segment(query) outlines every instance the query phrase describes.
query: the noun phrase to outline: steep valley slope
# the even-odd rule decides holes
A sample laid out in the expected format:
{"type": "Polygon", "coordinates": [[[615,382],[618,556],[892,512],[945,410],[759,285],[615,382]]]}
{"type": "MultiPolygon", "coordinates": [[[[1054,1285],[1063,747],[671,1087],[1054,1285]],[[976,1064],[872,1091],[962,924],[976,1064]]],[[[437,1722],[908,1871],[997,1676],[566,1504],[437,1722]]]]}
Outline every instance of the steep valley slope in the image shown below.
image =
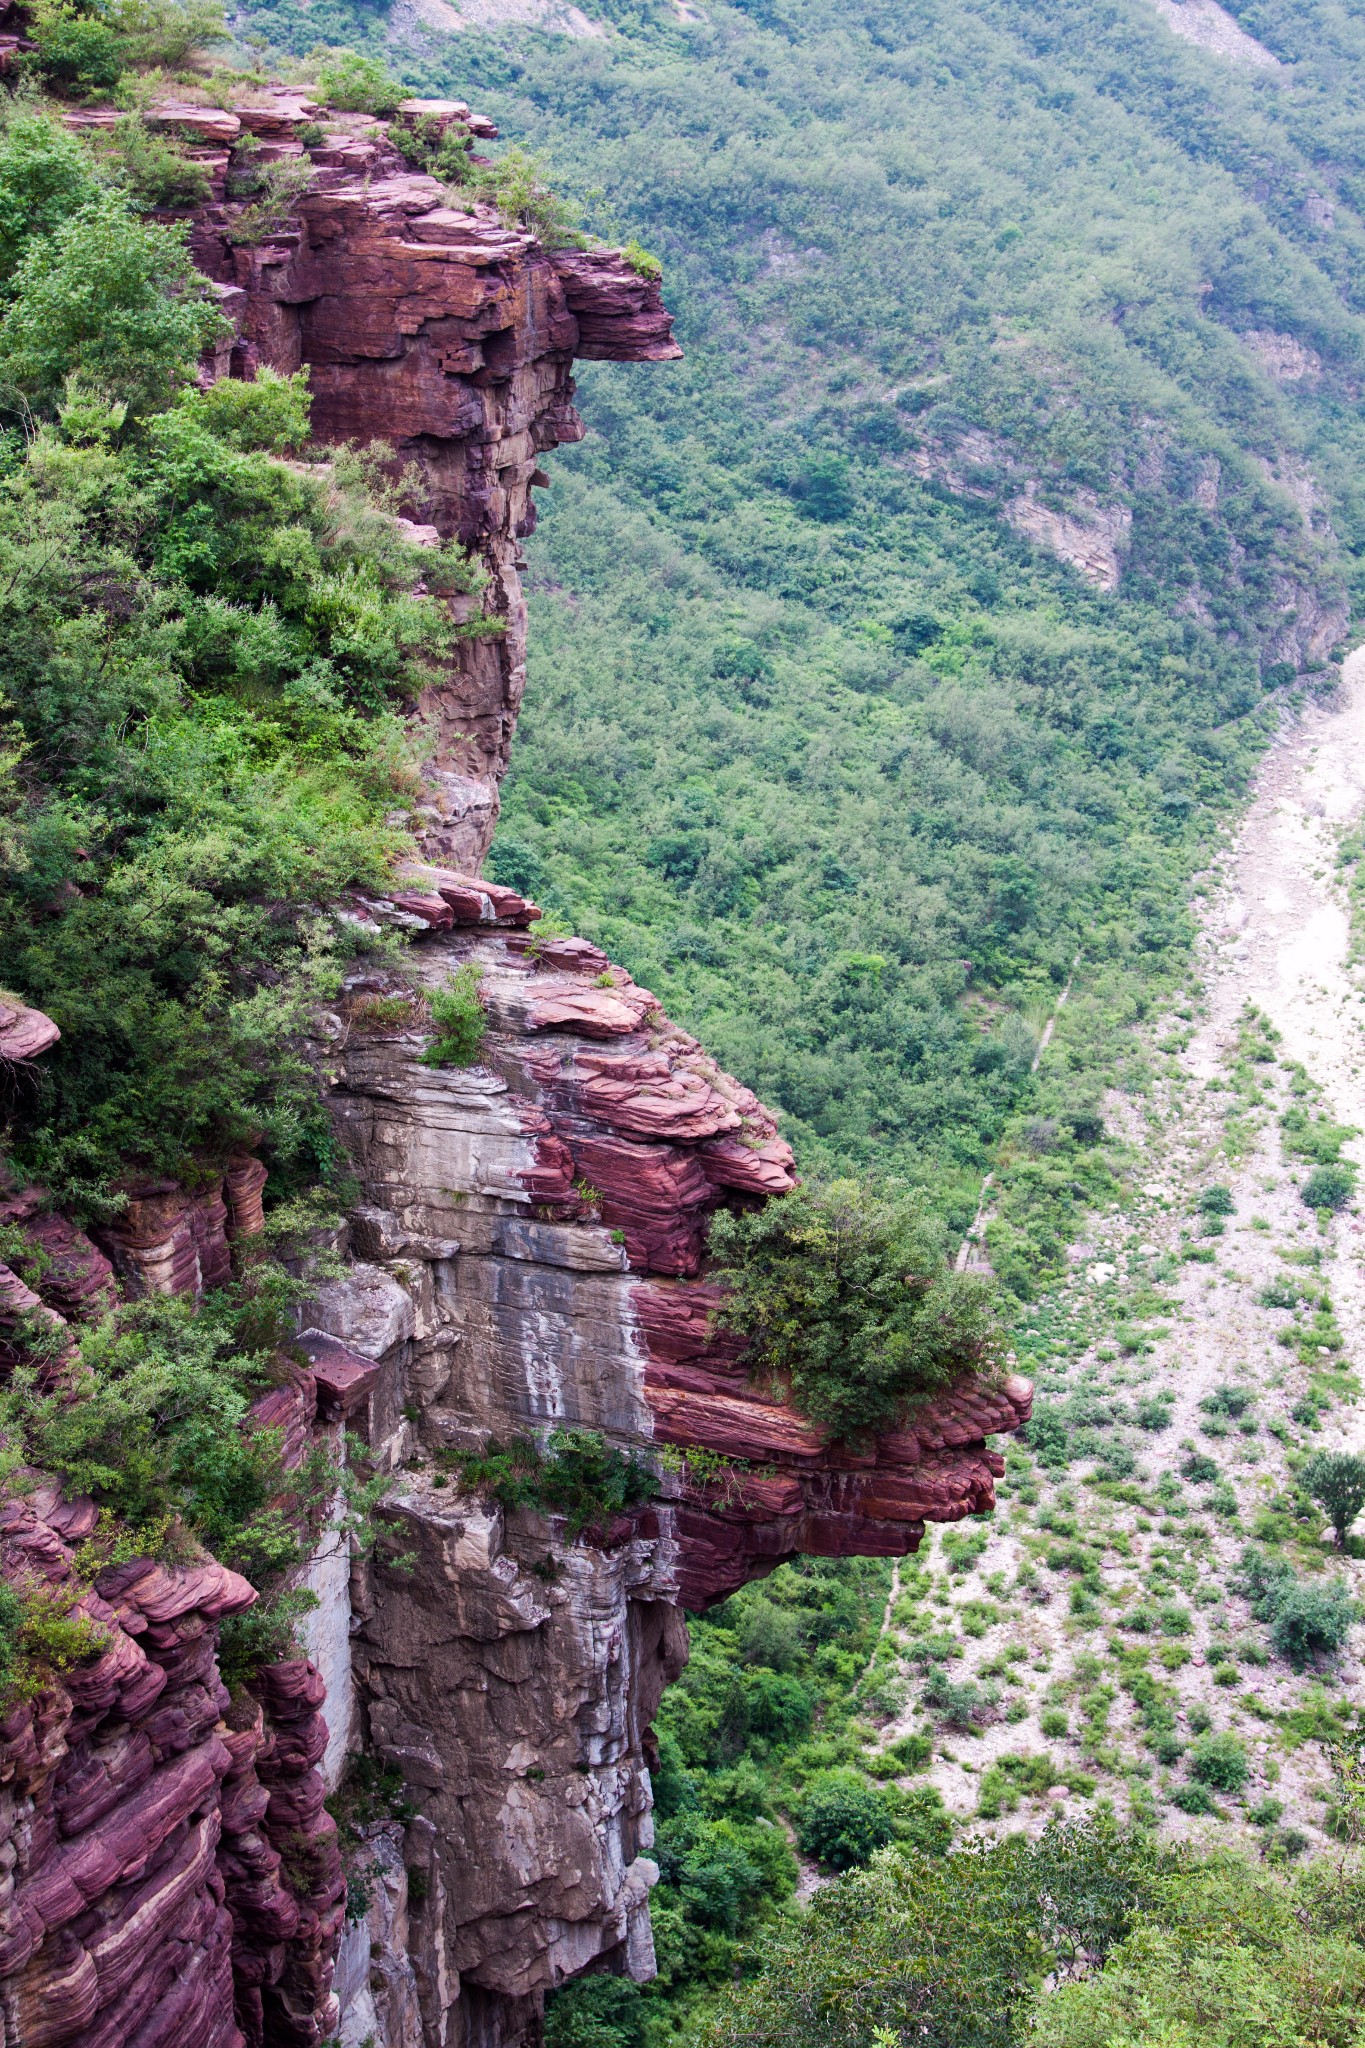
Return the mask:
{"type": "Polygon", "coordinates": [[[1357,1547],[1334,1554],[1297,1477],[1311,1449],[1359,1445],[1357,893],[1365,671],[1346,651],[1360,568],[1361,176],[1351,93],[1365,45],[1329,7],[886,5],[864,0],[363,7],[282,0],[243,11],[230,65],[128,115],[95,86],[58,105],[61,146],[138,152],[170,133],[200,196],[171,205],[224,319],[200,372],[141,443],[103,387],[35,397],[42,430],[6,441],[7,478],[66,539],[123,519],[39,663],[47,569],[6,499],[12,686],[25,719],[0,999],[9,1164],[0,1192],[4,1631],[26,1659],[0,1722],[0,2023],[6,2048],[627,2048],[695,2039],[759,1942],[839,1867],[808,1825],[823,1797],[917,1853],[1087,1815],[1292,1864],[1340,1832],[1330,1746],[1355,1733],[1357,1547]],[[968,1232],[1004,1292],[1014,1356],[983,1384],[970,1353],[910,1416],[846,1441],[750,1373],[706,1271],[712,1218],[772,1214],[798,1177],[867,1176],[918,1198],[944,1244],[968,1232]],[[222,1438],[269,1447],[246,1496],[167,1491],[117,1382],[140,1353],[183,1361],[222,1438]],[[94,677],[135,678],[89,762],[49,730],[73,645],[94,677]],[[339,817],[360,849],[295,875],[272,838],[295,720],[309,838],[339,817]],[[215,1014],[223,1073],[257,1078],[286,1041],[288,1085],[212,1115],[184,1082],[215,1014]],[[121,748],[160,741],[169,704],[201,717],[159,785],[121,748]],[[319,37],[383,56],[403,85],[338,65],[327,105],[319,37]],[[592,232],[577,230],[520,145],[546,149],[592,232]],[[418,670],[398,658],[435,610],[455,629],[418,670]],[[100,1398],[88,1443],[60,1397],[80,1371],[100,1398]],[[124,801],[172,848],[139,871],[124,801]],[[315,771],[363,758],[329,813],[315,771]],[[142,705],[146,650],[184,672],[142,705]]]}

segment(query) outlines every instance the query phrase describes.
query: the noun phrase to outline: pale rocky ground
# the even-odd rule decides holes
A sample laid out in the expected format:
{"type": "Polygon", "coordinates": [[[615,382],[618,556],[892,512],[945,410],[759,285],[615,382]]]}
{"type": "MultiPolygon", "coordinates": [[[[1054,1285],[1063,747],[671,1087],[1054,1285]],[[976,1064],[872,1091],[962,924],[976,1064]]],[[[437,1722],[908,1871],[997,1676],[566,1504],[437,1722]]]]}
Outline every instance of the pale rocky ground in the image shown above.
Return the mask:
{"type": "Polygon", "coordinates": [[[1234,17],[1215,0],[1153,0],[1156,8],[1176,35],[1231,63],[1277,72],[1284,69],[1280,59],[1248,33],[1234,17]]]}
{"type": "MultiPolygon", "coordinates": [[[[1322,1846],[1330,1767],[1310,1722],[1357,1698],[1362,1666],[1354,1653],[1299,1674],[1268,1650],[1268,1633],[1231,1586],[1255,1521],[1286,1488],[1292,1455],[1310,1449],[1365,1449],[1365,1416],[1352,1371],[1365,1357],[1362,1215],[1349,1210],[1323,1226],[1299,1194],[1312,1164],[1285,1152],[1278,1119],[1294,1103],[1365,1133],[1365,966],[1355,964],[1339,842],[1365,809],[1365,648],[1348,659],[1337,697],[1307,710],[1270,754],[1250,807],[1206,880],[1198,968],[1188,1000],[1155,1026],[1151,1093],[1108,1102],[1110,1130],[1127,1137],[1136,1166],[1122,1203],[1095,1217],[1067,1278],[1021,1321],[1020,1364],[1036,1377],[1041,1408],[1087,1387],[1122,1404],[1124,1419],[1099,1433],[1098,1446],[1126,1445],[1137,1461],[1125,1499],[1095,1488],[1093,1455],[1049,1473],[1015,1449],[994,1522],[962,1525],[988,1539],[969,1570],[949,1570],[956,1533],[932,1529],[917,1562],[934,1575],[917,1613],[956,1630],[962,1651],[945,1665],[954,1682],[994,1671],[1005,1715],[969,1735],[936,1724],[921,1708],[922,1670],[901,1664],[908,1704],[878,1731],[881,1745],[911,1730],[935,1733],[933,1764],[901,1785],[933,1784],[963,1824],[977,1817],[985,1769],[1000,1756],[1049,1757],[1060,1783],[1023,1796],[993,1824],[1040,1826],[1051,1811],[1092,1812],[1099,1801],[1191,1841],[1238,1840],[1283,1856],[1322,1846]],[[1188,1778],[1188,1758],[1164,1766],[1153,1756],[1118,1668],[1119,1653],[1146,1645],[1151,1675],[1177,1696],[1176,1739],[1189,1745],[1203,1715],[1247,1744],[1252,1773],[1241,1798],[1217,1793],[1218,1814],[1188,1816],[1170,1798],[1188,1778]],[[1070,1611],[1076,1573],[1047,1568],[1044,1522],[1071,1513],[1077,1538],[1100,1540],[1102,1591],[1091,1614],[1070,1611]],[[1264,1305],[1261,1292],[1274,1283],[1304,1283],[1329,1299],[1341,1346],[1301,1356],[1279,1340],[1297,1320],[1301,1334],[1313,1312],[1264,1305]],[[1178,1602],[1191,1616],[1186,1636],[1126,1631],[1118,1624],[1141,1600],[1178,1602]],[[1248,1414],[1211,1435],[1199,1401],[1220,1385],[1252,1393],[1248,1414]],[[1218,1486],[1182,1481],[1173,1514],[1153,1493],[1195,1451],[1217,1461],[1218,1486]],[[1236,1207],[1221,1236],[1206,1236],[1197,1197],[1214,1182],[1228,1187],[1236,1207]],[[1162,1392],[1172,1395],[1170,1426],[1155,1432],[1136,1426],[1132,1404],[1162,1392]],[[1332,1397],[1316,1423],[1292,1415],[1312,1384],[1332,1397]],[[1270,1059],[1246,1060],[1249,1009],[1280,1035],[1250,1031],[1270,1059]],[[1280,1817],[1249,1817],[1270,1798],[1283,1804],[1280,1817]]],[[[1365,1603],[1365,1555],[1338,1557],[1314,1522],[1292,1522],[1286,1553],[1302,1573],[1344,1574],[1365,1603]]],[[[912,1651],[915,1609],[892,1598],[887,1639],[912,1651]]],[[[1355,1137],[1343,1153],[1365,1165],[1365,1139],[1355,1137]]],[[[914,1560],[898,1575],[913,1588],[914,1560]]]]}

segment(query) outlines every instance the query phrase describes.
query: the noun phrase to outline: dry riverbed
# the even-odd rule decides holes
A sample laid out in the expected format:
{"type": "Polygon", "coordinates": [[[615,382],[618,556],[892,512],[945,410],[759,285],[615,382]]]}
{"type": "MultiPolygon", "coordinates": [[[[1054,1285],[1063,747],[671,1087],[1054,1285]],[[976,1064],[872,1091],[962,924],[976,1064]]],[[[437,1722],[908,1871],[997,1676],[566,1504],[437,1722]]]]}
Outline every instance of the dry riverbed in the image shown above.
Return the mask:
{"type": "Polygon", "coordinates": [[[1140,1161],[1124,1203],[1095,1218],[1064,1283],[1034,1304],[1019,1334],[1019,1363],[1037,1379],[1040,1424],[1032,1449],[1013,1446],[995,1520],[931,1532],[919,1557],[902,1567],[879,1659],[883,1749],[909,1733],[932,1737],[932,1761],[899,1779],[906,1791],[930,1783],[960,1822],[1015,1827],[1102,1804],[1192,1840],[1241,1839],[1282,1860],[1321,1845],[1330,1816],[1329,1739],[1354,1723],[1364,1626],[1333,1656],[1289,1662],[1244,1590],[1247,1548],[1319,1591],[1340,1582],[1365,1602],[1365,1541],[1344,1558],[1322,1543],[1323,1517],[1306,1514],[1293,1474],[1311,1449],[1365,1449],[1365,1409],[1356,1375],[1365,1360],[1362,1216],[1310,1210],[1302,1191],[1320,1159],[1365,1160],[1365,969],[1355,965],[1340,840],[1365,810],[1365,649],[1349,658],[1336,700],[1310,709],[1269,756],[1252,803],[1207,881],[1198,969],[1189,1000],[1157,1025],[1154,1087],[1142,1098],[1111,1098],[1106,1113],[1140,1161]]]}

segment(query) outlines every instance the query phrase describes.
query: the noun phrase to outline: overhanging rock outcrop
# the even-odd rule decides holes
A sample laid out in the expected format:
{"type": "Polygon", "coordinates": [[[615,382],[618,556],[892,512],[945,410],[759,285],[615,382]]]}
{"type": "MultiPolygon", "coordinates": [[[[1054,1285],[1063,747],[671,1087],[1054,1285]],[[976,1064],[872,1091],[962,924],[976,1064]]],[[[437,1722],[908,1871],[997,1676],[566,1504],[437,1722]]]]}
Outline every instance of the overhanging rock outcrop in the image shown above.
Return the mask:
{"type": "MultiPolygon", "coordinates": [[[[488,573],[478,610],[504,623],[500,633],[465,641],[420,706],[433,731],[423,838],[434,857],[475,868],[489,845],[525,678],[526,611],[519,578],[520,542],[533,530],[540,455],[584,433],[573,403],[572,360],[665,361],[680,356],[656,278],[641,275],[618,250],[546,249],[534,231],[507,225],[491,203],[463,197],[411,168],[380,121],[314,106],[296,94],[275,93],[235,110],[197,110],[199,124],[237,120],[258,136],[257,160],[297,159],[311,165],[314,183],[280,231],[248,246],[234,239],[244,204],[221,196],[194,218],[191,244],[197,263],[217,284],[237,333],[217,367],[250,377],[260,366],[310,372],[315,432],[322,442],[383,440],[424,478],[417,520],[474,552],[488,573]],[[320,121],[326,128],[321,144],[303,146],[320,121]]],[[[410,102],[399,119],[497,133],[455,102],[410,102]]]]}
{"type": "MultiPolygon", "coordinates": [[[[207,375],[309,368],[319,438],[386,442],[417,477],[405,508],[419,539],[461,541],[484,565],[486,589],[453,607],[484,622],[426,692],[427,798],[416,817],[425,858],[346,906],[351,918],[411,936],[405,969],[359,969],[318,1027],[318,1076],[361,1190],[301,1323],[296,1364],[255,1405],[293,1462],[350,1430],[394,1483],[373,1555],[352,1558],[333,1532],[310,1562],[309,1656],[266,1668],[249,1696],[227,1699],[214,1660],[216,1622],[251,1593],[220,1568],[119,1567],[81,1596],[111,1637],[99,1658],[0,1725],[0,1840],[15,1851],[0,1889],[0,2013],[21,2048],[274,2048],[535,2048],[546,1990],[593,1965],[650,1975],[651,1719],[687,1652],[683,1617],[798,1553],[903,1555],[926,1523],[989,1509],[1001,1461],[987,1441],[1028,1414],[1028,1385],[963,1386],[856,1453],[751,1385],[703,1271],[706,1220],[719,1204],[780,1197],[793,1183],[793,1159],[767,1109],[587,940],[537,936],[535,906],[481,877],[524,683],[526,617],[518,570],[544,451],[583,432],[573,405],[573,358],[663,362],[678,354],[657,284],[612,250],[556,249],[412,169],[381,123],[280,91],[239,95],[231,108],[165,103],[150,115],[194,136],[215,196],[190,224],[196,254],[235,328],[207,375]],[[460,1493],[447,1455],[580,1424],[646,1461],[667,1447],[660,1497],[595,1529],[460,1493]],[[369,1827],[369,1902],[348,1920],[325,1794],[356,1745],[400,1771],[416,1816],[369,1827]],[[314,183],[273,233],[242,237],[243,202],[226,197],[230,151],[249,134],[258,164],[310,160],[314,183]],[[476,1065],[432,1066],[426,993],[474,963],[489,1027],[476,1065]],[[161,1833],[131,1824],[168,1770],[188,1785],[161,1833]]],[[[31,1187],[0,1192],[0,1218],[38,1252],[34,1284],[0,1267],[0,1352],[30,1318],[50,1318],[64,1345],[121,1294],[200,1294],[222,1283],[262,1224],[263,1165],[247,1151],[208,1167],[192,1189],[129,1174],[122,1213],[91,1240],[31,1187]]],[[[0,1563],[11,1582],[34,1570],[65,1585],[93,1510],[42,1492],[0,1509],[0,1563]]],[[[17,1066],[52,1047],[56,1027],[20,1005],[0,1004],[0,1060],[17,1066]]],[[[492,130],[455,103],[411,103],[399,120],[492,130]]],[[[115,110],[80,108],[72,126],[112,125],[115,110]]]]}
{"type": "Polygon", "coordinates": [[[461,1980],[463,2024],[482,2011],[510,2042],[542,1993],[594,1961],[648,1974],[649,1725],[661,1691],[686,1656],[678,1607],[701,1608],[796,1553],[901,1555],[917,1547],[926,1521],[988,1510],[1002,1461],[986,1440],[1027,1417],[1031,1389],[1018,1378],[990,1388],[972,1379],[863,1451],[835,1448],[802,1415],[751,1387],[734,1340],[716,1328],[717,1295],[703,1272],[704,1222],[722,1201],[777,1196],[793,1184],[791,1155],[765,1108],[665,1016],[654,997],[582,939],[536,938],[530,905],[467,874],[427,867],[407,872],[390,897],[359,900],[358,913],[419,920],[405,975],[358,970],[338,1006],[327,1054],[332,1112],[363,1191],[351,1237],[371,1272],[391,1274],[413,1305],[412,1331],[387,1408],[411,1418],[393,1524],[366,1586],[354,1645],[358,1696],[371,1744],[418,1785],[441,1879],[422,1908],[424,1933],[446,1970],[444,1995],[426,1968],[427,2014],[461,1980]],[[681,1452],[657,1499],[574,1541],[561,1520],[460,1497],[443,1454],[581,1425],[648,1460],[662,1443],[681,1452]],[[433,1067],[423,993],[474,964],[489,1027],[476,1065],[433,1067]],[[720,1452],[692,1478],[686,1452],[720,1452]]]}
{"type": "Polygon", "coordinates": [[[410,1260],[458,1243],[459,1250],[429,1259],[433,1295],[459,1319],[461,1361],[423,1411],[436,1441],[473,1442],[472,1432],[586,1422],[634,1441],[717,1452],[729,1469],[703,1486],[680,1474],[671,1518],[679,1597],[697,1609],[794,1553],[902,1555],[918,1545],[926,1519],[949,1520],[990,1508],[1003,1462],[984,1440],[1026,1420],[1032,1389],[1017,1377],[992,1387],[971,1379],[865,1450],[832,1445],[819,1427],[751,1385],[735,1339],[718,1326],[719,1295],[702,1277],[705,1220],[723,1200],[778,1196],[794,1184],[792,1157],[767,1110],[664,1014],[654,997],[583,940],[537,940],[515,921],[525,910],[504,890],[500,924],[457,927],[445,895],[458,901],[462,878],[422,875],[432,935],[414,943],[412,959],[424,981],[439,983],[472,962],[491,1027],[479,1066],[460,1070],[423,1064],[429,1031],[416,1007],[407,1023],[371,1023],[394,992],[384,976],[360,976],[349,989],[332,1106],[366,1192],[360,1225],[376,1251],[410,1260]]]}

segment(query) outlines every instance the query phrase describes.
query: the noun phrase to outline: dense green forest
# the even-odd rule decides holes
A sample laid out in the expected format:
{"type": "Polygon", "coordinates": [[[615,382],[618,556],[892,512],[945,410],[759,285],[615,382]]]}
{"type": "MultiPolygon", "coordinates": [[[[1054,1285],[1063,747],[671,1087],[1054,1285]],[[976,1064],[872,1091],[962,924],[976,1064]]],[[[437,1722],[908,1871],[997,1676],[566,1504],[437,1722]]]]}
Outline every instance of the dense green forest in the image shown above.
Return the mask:
{"type": "Polygon", "coordinates": [[[693,1661],[659,1717],[657,1983],[590,1977],[551,2005],[551,2047],[900,2048],[901,2043],[1274,2044],[1358,2039],[1363,1979],[1359,1881],[1349,1857],[1292,1871],[1308,1842],[1266,1787],[1305,1742],[1338,1758],[1329,1826],[1357,1834],[1356,1719],[1331,1670],[1353,1610],[1340,1582],[1323,1583],[1309,1500],[1291,1487],[1248,1520],[1252,1627],[1221,1635],[1226,1595],[1191,1559],[1198,1506],[1239,1528],[1234,1454],[1187,1444],[1154,1490],[1137,1459],[1168,1409],[1125,1397],[1166,1270],[1134,1249],[1129,1288],[1092,1312],[1050,1287],[1087,1210],[1111,1196],[1126,1162],[1100,1107],[1108,1083],[1149,1083],[1138,1026],[1181,989],[1189,969],[1189,890],[1275,725],[1329,680],[1361,579],[1365,28],[1331,4],[1241,6],[1268,58],[1242,67],[1180,42],[1146,0],[911,0],[587,0],[600,35],[565,37],[523,23],[454,35],[404,9],[289,0],[245,9],[238,26],[278,50],[345,42],[382,56],[413,89],[466,96],[543,159],[595,234],[639,238],[661,258],[687,360],[667,367],[584,366],[585,444],[559,454],[530,557],[531,676],[492,867],[602,942],[781,1112],[804,1167],[900,1178],[960,1230],[989,1164],[1003,1185],[991,1258],[1028,1311],[1017,1342],[1049,1391],[1030,1448],[1014,1447],[997,1529],[949,1532],[912,1566],[804,1561],[692,1623],[693,1661]],[[1266,1867],[1155,1846],[1167,1807],[1258,1838],[1266,1867]],[[1052,1598],[1068,1587],[1053,1660],[999,1630],[1052,1598]],[[1008,1828],[1060,1787],[1093,1818],[1025,1839],[1008,1828]],[[1273,1657],[1303,1681],[1285,1711],[1235,1691],[1273,1657]],[[977,1791],[970,1832],[931,1782],[951,1756],[977,1791]],[[1002,1718],[1018,1735],[988,1768],[972,1762],[973,1735],[1002,1718]],[[1214,1709],[1178,1676],[1208,1629],[1214,1709]],[[1142,1574],[1114,1607],[1099,1564],[1114,1548],[1142,1574]],[[1293,1614],[1321,1622],[1310,1654],[1281,1639],[1293,1614]],[[1032,1073],[1041,1027],[1070,986],[1045,1063],[1032,1073]]]}
{"type": "Polygon", "coordinates": [[[1240,71],[1178,42],[1146,4],[876,6],[836,0],[707,7],[685,23],[664,2],[597,9],[607,34],[577,39],[520,28],[452,36],[335,1],[250,9],[242,24],[279,47],[343,38],[381,51],[411,85],[468,94],[545,159],[596,232],[640,235],[662,258],[687,362],[669,367],[586,366],[587,443],[560,455],[532,559],[532,675],[492,871],[532,889],[611,949],[775,1105],[807,1164],[872,1166],[929,1187],[942,1214],[966,1222],[981,1169],[1013,1115],[1048,1116],[1055,1161],[1023,1160],[996,1264],[1019,1287],[1056,1253],[1074,1198],[1104,1187],[1092,1105],[1124,1054],[1124,1028],[1182,965],[1185,883],[1300,672],[1315,615],[1326,635],[1364,538],[1354,397],[1362,344],[1352,68],[1363,54],[1360,26],[1326,6],[1247,15],[1293,71],[1240,71]],[[1000,516],[1025,493],[1058,516],[1131,518],[1117,593],[1098,589],[1000,516]],[[1077,991],[1048,1072],[1029,1085],[1036,1033],[1080,954],[1077,991]],[[1279,384],[1263,364],[1266,335],[1320,367],[1279,384]]]}

